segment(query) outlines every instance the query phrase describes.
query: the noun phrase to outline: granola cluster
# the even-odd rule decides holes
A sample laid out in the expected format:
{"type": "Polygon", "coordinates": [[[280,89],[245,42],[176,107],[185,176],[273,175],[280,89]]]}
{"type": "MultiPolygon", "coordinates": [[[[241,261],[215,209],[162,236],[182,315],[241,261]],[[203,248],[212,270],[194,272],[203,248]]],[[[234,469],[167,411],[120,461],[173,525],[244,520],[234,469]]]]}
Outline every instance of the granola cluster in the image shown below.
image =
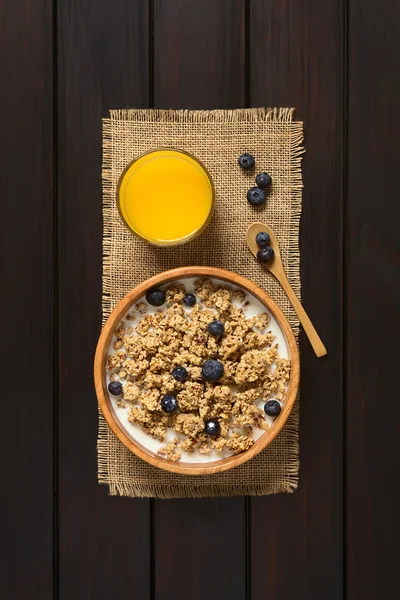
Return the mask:
{"type": "Polygon", "coordinates": [[[175,461],[181,458],[182,451],[207,454],[214,450],[226,450],[229,454],[242,452],[254,445],[253,428],[268,429],[264,411],[256,405],[256,400],[272,398],[283,401],[290,372],[290,361],[279,357],[273,334],[267,330],[270,316],[263,312],[247,319],[246,312],[246,293],[223,286],[216,287],[209,278],[195,281],[196,305],[186,308],[182,302],[187,289],[180,283],[171,284],[166,290],[166,305],[153,314],[149,314],[145,303],[136,304],[136,309],[126,316],[115,334],[113,354],[108,355],[107,368],[111,373],[110,380],[121,382],[123,392],[118,404],[129,409],[129,421],[138,425],[148,434],[163,442],[171,430],[176,436],[158,450],[159,454],[175,461]],[[201,367],[207,359],[216,359],[224,365],[224,374],[216,383],[203,381],[201,367]],[[161,398],[172,393],[178,401],[179,410],[167,415],[161,408],[161,398]],[[224,323],[224,334],[218,338],[211,336],[206,326],[216,318],[224,323]],[[175,366],[185,366],[189,377],[183,382],[177,382],[171,374],[175,366]],[[205,433],[205,423],[210,420],[217,420],[220,427],[219,435],[214,437],[205,433]]]}

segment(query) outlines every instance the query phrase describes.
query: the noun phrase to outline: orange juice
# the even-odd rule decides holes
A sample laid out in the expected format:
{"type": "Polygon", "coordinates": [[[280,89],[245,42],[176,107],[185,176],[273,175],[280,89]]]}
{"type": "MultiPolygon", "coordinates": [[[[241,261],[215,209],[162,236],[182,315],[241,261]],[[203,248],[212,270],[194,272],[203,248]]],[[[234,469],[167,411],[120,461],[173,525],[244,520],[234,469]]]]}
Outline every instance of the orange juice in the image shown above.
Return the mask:
{"type": "Polygon", "coordinates": [[[212,215],[214,196],[213,184],[209,175],[204,166],[190,154],[174,149],[159,149],[142,155],[128,166],[123,173],[119,182],[117,200],[120,213],[127,226],[131,231],[147,241],[156,245],[165,246],[181,244],[195,237],[207,224],[212,215]]]}

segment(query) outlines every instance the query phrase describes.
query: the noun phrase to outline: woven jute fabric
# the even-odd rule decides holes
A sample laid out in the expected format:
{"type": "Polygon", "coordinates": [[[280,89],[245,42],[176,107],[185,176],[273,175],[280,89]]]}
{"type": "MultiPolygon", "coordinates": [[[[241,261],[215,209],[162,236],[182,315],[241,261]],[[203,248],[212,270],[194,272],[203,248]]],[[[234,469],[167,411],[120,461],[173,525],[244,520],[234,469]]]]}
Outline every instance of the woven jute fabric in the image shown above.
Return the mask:
{"type": "MultiPolygon", "coordinates": [[[[297,337],[299,323],[294,311],[281,287],[270,273],[252,257],[246,245],[246,228],[254,221],[266,221],[277,234],[286,271],[294,291],[300,296],[299,255],[298,241],[302,183],[301,167],[303,124],[294,119],[294,108],[196,111],[150,110],[110,110],[110,118],[103,119],[103,213],[104,223],[103,246],[103,318],[105,322],[115,305],[138,283],[155,274],[175,267],[203,265],[227,268],[252,280],[269,293],[286,315],[297,337]],[[200,237],[182,246],[171,248],[158,248],[150,246],[130,233],[120,219],[116,204],[116,191],[120,174],[129,162],[143,152],[160,147],[172,147],[188,151],[201,160],[209,171],[215,184],[216,204],[213,220],[200,237]],[[254,185],[254,173],[247,173],[238,168],[237,157],[246,150],[255,157],[257,172],[265,170],[272,176],[272,183],[265,206],[258,209],[251,207],[246,200],[247,190],[254,185]]],[[[250,461],[232,470],[208,476],[185,476],[162,471],[135,457],[111,432],[101,414],[99,414],[98,463],[99,482],[108,485],[111,495],[164,498],[245,495],[259,495],[295,491],[298,481],[298,401],[290,417],[278,437],[261,453],[250,461]]],[[[188,211],[190,207],[190,189],[188,195],[188,211]]]]}

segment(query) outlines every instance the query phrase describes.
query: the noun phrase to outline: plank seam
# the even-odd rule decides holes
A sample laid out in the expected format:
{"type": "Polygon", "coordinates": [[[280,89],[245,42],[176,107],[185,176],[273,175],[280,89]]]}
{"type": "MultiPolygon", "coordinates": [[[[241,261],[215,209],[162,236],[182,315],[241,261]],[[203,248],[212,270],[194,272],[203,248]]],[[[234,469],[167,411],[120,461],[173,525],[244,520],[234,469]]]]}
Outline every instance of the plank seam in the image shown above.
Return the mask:
{"type": "Polygon", "coordinates": [[[53,268],[53,377],[53,596],[54,600],[59,598],[59,491],[59,425],[58,421],[59,409],[59,374],[58,370],[59,342],[59,300],[58,267],[59,262],[58,233],[59,220],[58,209],[58,5],[57,0],[51,0],[52,52],[52,114],[53,134],[52,138],[53,150],[53,268]]]}
{"type": "Polygon", "coordinates": [[[348,334],[348,316],[347,312],[348,296],[348,275],[347,256],[348,246],[347,242],[348,236],[348,178],[349,170],[348,139],[349,91],[348,87],[349,79],[349,8],[350,0],[344,0],[343,7],[343,35],[344,39],[343,70],[343,221],[342,244],[342,267],[343,279],[342,300],[343,312],[342,335],[342,367],[343,389],[342,393],[343,403],[343,414],[342,418],[343,428],[342,456],[343,486],[342,512],[343,524],[342,550],[343,556],[342,574],[343,582],[343,599],[348,598],[348,568],[347,563],[348,559],[347,546],[348,541],[347,490],[348,471],[347,464],[347,434],[348,426],[347,399],[348,395],[347,390],[348,334]]]}

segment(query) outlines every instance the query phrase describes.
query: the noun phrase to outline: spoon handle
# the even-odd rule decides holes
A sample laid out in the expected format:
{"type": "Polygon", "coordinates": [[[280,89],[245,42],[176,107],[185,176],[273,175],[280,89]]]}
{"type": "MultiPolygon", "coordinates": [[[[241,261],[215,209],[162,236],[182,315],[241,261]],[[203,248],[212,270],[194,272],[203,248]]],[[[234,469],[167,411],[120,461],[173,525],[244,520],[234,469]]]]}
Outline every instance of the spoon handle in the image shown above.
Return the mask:
{"type": "Polygon", "coordinates": [[[305,331],[317,357],[319,358],[326,355],[327,351],[307,314],[290,285],[285,273],[282,270],[277,277],[285,291],[305,331]]]}

